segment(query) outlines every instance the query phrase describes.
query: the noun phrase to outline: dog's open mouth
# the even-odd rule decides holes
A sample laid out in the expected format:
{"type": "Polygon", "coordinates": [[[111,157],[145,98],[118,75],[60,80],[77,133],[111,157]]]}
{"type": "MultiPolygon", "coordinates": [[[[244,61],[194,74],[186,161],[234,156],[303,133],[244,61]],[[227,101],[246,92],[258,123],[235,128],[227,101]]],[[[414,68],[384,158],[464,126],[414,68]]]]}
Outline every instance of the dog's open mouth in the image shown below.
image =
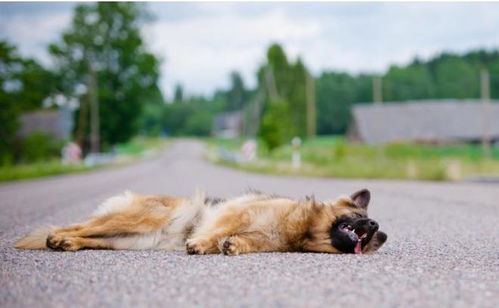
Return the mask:
{"type": "Polygon", "coordinates": [[[340,227],[342,231],[346,232],[352,241],[355,242],[354,253],[357,254],[362,254],[362,248],[363,240],[367,238],[368,237],[368,233],[369,232],[358,229],[357,231],[355,228],[348,224],[345,224],[340,227]]]}

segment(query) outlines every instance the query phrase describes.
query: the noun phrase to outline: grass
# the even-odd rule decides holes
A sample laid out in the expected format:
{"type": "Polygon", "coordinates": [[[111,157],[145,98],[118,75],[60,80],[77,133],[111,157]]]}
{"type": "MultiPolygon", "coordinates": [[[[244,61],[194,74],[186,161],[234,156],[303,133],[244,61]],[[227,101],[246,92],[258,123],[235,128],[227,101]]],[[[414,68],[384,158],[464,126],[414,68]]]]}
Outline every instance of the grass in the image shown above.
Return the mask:
{"type": "Polygon", "coordinates": [[[335,137],[327,136],[304,142],[301,149],[302,163],[300,169],[294,169],[291,165],[292,146],[283,146],[270,153],[260,147],[257,160],[252,162],[231,162],[223,161],[216,155],[217,149],[222,146],[236,152],[244,141],[240,139],[224,140],[212,138],[207,141],[211,149],[209,158],[217,163],[250,171],[279,174],[348,178],[414,179],[423,180],[460,180],[464,178],[481,175],[499,175],[499,148],[494,148],[491,159],[483,159],[483,154],[480,146],[467,145],[435,146],[402,143],[392,144],[381,147],[367,145],[346,143],[342,137],[335,137]]]}
{"type": "Polygon", "coordinates": [[[122,144],[116,146],[116,150],[118,154],[123,155],[128,155],[135,156],[142,155],[151,151],[154,151],[163,148],[167,143],[165,139],[159,138],[153,138],[137,137],[126,143],[122,144]]]}
{"type": "Polygon", "coordinates": [[[55,159],[50,161],[29,164],[25,164],[9,166],[4,166],[0,167],[0,182],[6,181],[10,181],[19,180],[49,176],[63,174],[74,173],[97,169],[95,168],[88,167],[82,164],[76,165],[63,165],[59,160],[55,159]]]}
{"type": "MultiPolygon", "coordinates": [[[[96,166],[90,167],[83,164],[73,165],[63,165],[60,160],[55,158],[49,161],[26,164],[22,164],[7,166],[0,166],[0,182],[20,180],[36,178],[57,175],[83,172],[102,168],[107,166],[96,166]]],[[[126,164],[135,161],[141,157],[153,155],[154,152],[166,146],[168,142],[164,139],[156,138],[150,138],[138,137],[124,144],[121,144],[116,147],[116,152],[121,156],[116,162],[111,164],[113,166],[126,164]]]]}

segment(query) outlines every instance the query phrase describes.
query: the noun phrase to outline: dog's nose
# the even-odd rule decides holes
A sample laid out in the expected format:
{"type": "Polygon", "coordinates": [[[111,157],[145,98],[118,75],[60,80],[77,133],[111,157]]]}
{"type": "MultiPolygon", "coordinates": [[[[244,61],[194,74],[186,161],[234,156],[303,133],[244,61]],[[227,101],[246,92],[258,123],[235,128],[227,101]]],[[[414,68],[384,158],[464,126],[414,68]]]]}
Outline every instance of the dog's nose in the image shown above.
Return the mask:
{"type": "Polygon", "coordinates": [[[379,227],[378,223],[376,221],[369,219],[367,223],[370,229],[376,229],[376,231],[379,227]]]}

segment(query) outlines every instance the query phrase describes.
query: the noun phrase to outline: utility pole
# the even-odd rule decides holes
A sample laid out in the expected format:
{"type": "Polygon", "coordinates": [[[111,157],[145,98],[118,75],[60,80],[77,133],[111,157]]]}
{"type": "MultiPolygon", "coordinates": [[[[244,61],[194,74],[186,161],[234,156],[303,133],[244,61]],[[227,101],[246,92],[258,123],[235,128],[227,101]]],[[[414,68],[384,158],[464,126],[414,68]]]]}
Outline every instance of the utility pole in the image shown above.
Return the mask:
{"type": "Polygon", "coordinates": [[[88,90],[88,94],[90,109],[91,134],[90,137],[90,153],[98,153],[100,145],[99,124],[99,108],[97,95],[96,74],[91,64],[89,64],[89,75],[88,90]]]}
{"type": "Polygon", "coordinates": [[[255,97],[245,109],[246,113],[245,119],[243,125],[244,136],[249,137],[255,138],[257,134],[260,121],[261,110],[265,97],[263,87],[259,87],[258,91],[255,97]]]}
{"type": "Polygon", "coordinates": [[[273,69],[270,64],[268,64],[265,70],[265,80],[271,101],[279,98],[279,94],[278,93],[274,75],[273,70],[273,69]]]}
{"type": "Polygon", "coordinates": [[[380,77],[374,77],[373,80],[373,100],[375,104],[381,104],[383,99],[382,94],[382,78],[380,77]]]}
{"type": "Polygon", "coordinates": [[[316,109],[315,86],[315,82],[313,76],[307,72],[306,75],[306,94],[307,116],[307,136],[311,139],[315,137],[316,133],[316,109]]]}
{"type": "Polygon", "coordinates": [[[484,156],[486,158],[491,158],[491,148],[490,125],[490,83],[489,74],[487,70],[481,68],[480,77],[481,83],[482,117],[482,127],[483,129],[482,144],[484,156]]]}
{"type": "Polygon", "coordinates": [[[382,78],[378,76],[373,78],[373,97],[375,116],[376,114],[375,123],[375,136],[379,138],[377,146],[378,157],[382,159],[384,158],[384,149],[382,145],[383,139],[382,141],[383,136],[382,135],[383,131],[382,127],[384,126],[382,115],[382,78]]]}
{"type": "Polygon", "coordinates": [[[84,147],[86,131],[88,115],[88,91],[86,95],[83,99],[80,99],[78,126],[78,127],[76,135],[76,140],[80,147],[83,149],[84,147]]]}

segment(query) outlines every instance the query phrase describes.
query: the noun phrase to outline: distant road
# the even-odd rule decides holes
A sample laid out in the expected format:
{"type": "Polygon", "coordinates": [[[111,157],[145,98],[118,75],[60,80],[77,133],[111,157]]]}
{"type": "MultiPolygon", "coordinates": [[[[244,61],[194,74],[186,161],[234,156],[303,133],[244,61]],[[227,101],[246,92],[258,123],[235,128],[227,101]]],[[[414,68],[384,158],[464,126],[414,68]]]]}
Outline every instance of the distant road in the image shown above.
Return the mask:
{"type": "Polygon", "coordinates": [[[247,173],[209,164],[202,159],[203,145],[193,141],[177,141],[160,157],[124,167],[0,185],[0,307],[54,307],[95,306],[134,307],[140,306],[263,307],[322,307],[346,305],[350,307],[497,307],[499,300],[499,184],[413,182],[282,177],[247,173]],[[190,256],[180,252],[148,251],[86,251],[76,252],[18,251],[10,247],[15,239],[37,226],[45,224],[63,225],[78,221],[87,215],[105,198],[126,189],[143,193],[157,193],[177,195],[191,195],[196,187],[205,188],[212,196],[228,196],[237,194],[250,187],[273,193],[295,197],[313,194],[318,198],[330,198],[366,187],[372,191],[371,217],[375,218],[389,237],[381,251],[373,255],[342,255],[287,253],[254,254],[229,257],[220,255],[190,256]]]}

